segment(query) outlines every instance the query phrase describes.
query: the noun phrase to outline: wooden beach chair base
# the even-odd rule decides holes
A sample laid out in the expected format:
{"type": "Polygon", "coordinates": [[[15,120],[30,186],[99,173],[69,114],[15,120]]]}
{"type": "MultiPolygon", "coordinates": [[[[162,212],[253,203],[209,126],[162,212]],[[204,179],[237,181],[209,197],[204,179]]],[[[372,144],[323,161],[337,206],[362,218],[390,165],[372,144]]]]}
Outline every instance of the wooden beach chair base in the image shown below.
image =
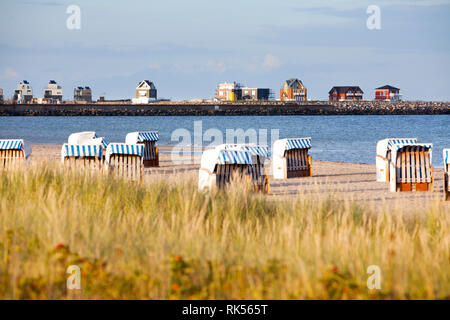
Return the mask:
{"type": "Polygon", "coordinates": [[[432,191],[433,187],[433,184],[431,183],[397,183],[397,191],[405,192],[424,191],[432,191]]]}
{"type": "Polygon", "coordinates": [[[110,159],[109,167],[112,173],[115,175],[136,181],[142,181],[144,174],[144,167],[141,163],[141,157],[134,155],[112,155],[110,159]]]}
{"type": "Polygon", "coordinates": [[[216,186],[223,189],[228,185],[233,178],[237,176],[241,177],[246,177],[251,182],[253,186],[253,190],[262,192],[267,193],[269,192],[269,181],[267,175],[261,175],[262,167],[259,165],[255,165],[251,166],[249,171],[247,165],[229,164],[224,165],[218,165],[216,169],[216,186]]]}
{"type": "Polygon", "coordinates": [[[0,168],[7,169],[13,169],[22,167],[25,163],[25,159],[23,150],[0,150],[0,168]]]}

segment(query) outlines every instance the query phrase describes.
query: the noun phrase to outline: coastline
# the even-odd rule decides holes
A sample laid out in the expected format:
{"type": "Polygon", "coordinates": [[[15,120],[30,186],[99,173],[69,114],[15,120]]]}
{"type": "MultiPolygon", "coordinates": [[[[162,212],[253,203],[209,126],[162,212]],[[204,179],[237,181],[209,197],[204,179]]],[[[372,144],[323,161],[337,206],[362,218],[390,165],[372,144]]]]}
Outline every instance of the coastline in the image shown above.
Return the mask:
{"type": "Polygon", "coordinates": [[[318,115],[433,115],[450,114],[450,102],[412,102],[382,103],[373,101],[353,102],[333,102],[323,101],[319,102],[289,103],[274,101],[263,102],[229,103],[161,102],[142,105],[98,103],[86,104],[24,104],[20,105],[5,104],[0,106],[0,116],[265,116],[288,115],[303,115],[307,116],[318,115]]]}

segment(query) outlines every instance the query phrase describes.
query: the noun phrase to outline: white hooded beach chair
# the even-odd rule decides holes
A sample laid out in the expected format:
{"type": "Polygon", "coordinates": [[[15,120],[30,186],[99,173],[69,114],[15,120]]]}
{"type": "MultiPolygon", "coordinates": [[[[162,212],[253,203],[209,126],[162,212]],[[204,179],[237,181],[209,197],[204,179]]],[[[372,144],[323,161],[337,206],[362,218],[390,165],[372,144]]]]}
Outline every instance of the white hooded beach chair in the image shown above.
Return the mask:
{"type": "Polygon", "coordinates": [[[390,181],[390,162],[392,158],[391,151],[397,145],[411,145],[417,143],[417,138],[389,138],[378,141],[377,145],[376,166],[376,176],[378,182],[386,182],[390,181]]]}
{"type": "Polygon", "coordinates": [[[143,156],[144,144],[110,143],[106,150],[106,157],[105,155],[106,167],[112,172],[122,177],[128,178],[132,180],[142,180],[144,173],[143,160],[143,156]]]}
{"type": "Polygon", "coordinates": [[[298,177],[312,176],[312,161],[311,157],[308,153],[311,146],[311,137],[305,138],[292,138],[276,140],[273,145],[273,150],[272,148],[273,155],[272,162],[274,179],[284,179],[298,177]]]}
{"type": "Polygon", "coordinates": [[[0,139],[0,168],[15,168],[20,166],[24,164],[27,158],[31,155],[32,149],[31,145],[25,142],[21,139],[0,139]]]}
{"type": "Polygon", "coordinates": [[[229,150],[249,152],[252,156],[252,161],[253,163],[250,168],[250,172],[252,177],[252,181],[257,190],[267,193],[269,192],[269,181],[267,172],[265,168],[265,160],[270,158],[268,148],[254,144],[223,144],[215,147],[216,150],[229,150]]]}
{"type": "Polygon", "coordinates": [[[68,142],[62,146],[61,153],[61,159],[63,163],[78,166],[88,166],[101,168],[103,163],[105,153],[108,143],[105,138],[97,136],[96,132],[92,131],[87,131],[83,132],[79,132],[69,135],[68,142]]]}
{"type": "Polygon", "coordinates": [[[449,199],[450,201],[450,184],[449,180],[450,164],[450,149],[448,148],[443,150],[443,154],[444,174],[444,200],[448,201],[449,199]]]}
{"type": "Polygon", "coordinates": [[[390,172],[390,192],[403,191],[432,191],[433,187],[432,147],[434,146],[430,143],[416,143],[412,144],[395,144],[391,149],[390,172]]]}
{"type": "Polygon", "coordinates": [[[142,131],[138,132],[132,132],[127,134],[125,141],[128,144],[144,144],[144,150],[143,161],[144,167],[159,167],[159,151],[157,147],[157,142],[159,139],[159,135],[157,131],[142,131]]]}
{"type": "Polygon", "coordinates": [[[252,167],[256,162],[257,157],[249,152],[248,151],[228,150],[214,148],[216,149],[207,150],[203,152],[201,160],[201,167],[199,170],[199,190],[202,190],[206,188],[210,189],[215,187],[224,188],[231,180],[235,175],[244,176],[248,176],[254,182],[255,177],[258,181],[259,176],[254,176],[252,167]]]}

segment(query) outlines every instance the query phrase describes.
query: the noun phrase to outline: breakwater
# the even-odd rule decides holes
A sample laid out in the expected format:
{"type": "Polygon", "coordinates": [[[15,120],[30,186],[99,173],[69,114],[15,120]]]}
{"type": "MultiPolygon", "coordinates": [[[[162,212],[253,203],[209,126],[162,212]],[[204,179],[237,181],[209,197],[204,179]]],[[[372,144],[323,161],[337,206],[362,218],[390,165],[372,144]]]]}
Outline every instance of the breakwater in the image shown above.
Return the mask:
{"type": "Polygon", "coordinates": [[[254,115],[258,116],[289,115],[414,115],[418,114],[423,115],[450,114],[450,102],[404,102],[390,103],[369,101],[357,102],[308,102],[290,103],[275,101],[261,102],[224,103],[210,102],[162,102],[145,105],[119,104],[104,104],[100,103],[84,104],[26,104],[18,105],[8,104],[0,105],[0,116],[209,116],[249,116],[254,115]]]}

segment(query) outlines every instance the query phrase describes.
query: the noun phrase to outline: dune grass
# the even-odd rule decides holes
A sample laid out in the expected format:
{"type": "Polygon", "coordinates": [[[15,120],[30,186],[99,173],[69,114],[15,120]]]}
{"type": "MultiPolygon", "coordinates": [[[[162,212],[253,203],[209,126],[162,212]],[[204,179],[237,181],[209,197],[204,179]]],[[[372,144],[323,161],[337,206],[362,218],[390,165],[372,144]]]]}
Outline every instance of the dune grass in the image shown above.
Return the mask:
{"type": "Polygon", "coordinates": [[[69,299],[73,298],[96,299],[446,299],[450,298],[449,237],[450,216],[444,203],[437,201],[425,210],[407,211],[402,209],[401,203],[394,205],[381,202],[375,207],[327,195],[315,196],[307,195],[289,199],[270,199],[266,196],[253,193],[245,184],[237,183],[225,191],[197,192],[196,175],[187,174],[163,179],[150,177],[143,183],[135,183],[101,174],[70,170],[54,165],[39,164],[25,170],[0,171],[0,299],[69,299]],[[70,264],[81,267],[81,290],[66,290],[67,268],[70,264]],[[367,268],[372,264],[381,268],[381,290],[367,289],[367,268]]]}

